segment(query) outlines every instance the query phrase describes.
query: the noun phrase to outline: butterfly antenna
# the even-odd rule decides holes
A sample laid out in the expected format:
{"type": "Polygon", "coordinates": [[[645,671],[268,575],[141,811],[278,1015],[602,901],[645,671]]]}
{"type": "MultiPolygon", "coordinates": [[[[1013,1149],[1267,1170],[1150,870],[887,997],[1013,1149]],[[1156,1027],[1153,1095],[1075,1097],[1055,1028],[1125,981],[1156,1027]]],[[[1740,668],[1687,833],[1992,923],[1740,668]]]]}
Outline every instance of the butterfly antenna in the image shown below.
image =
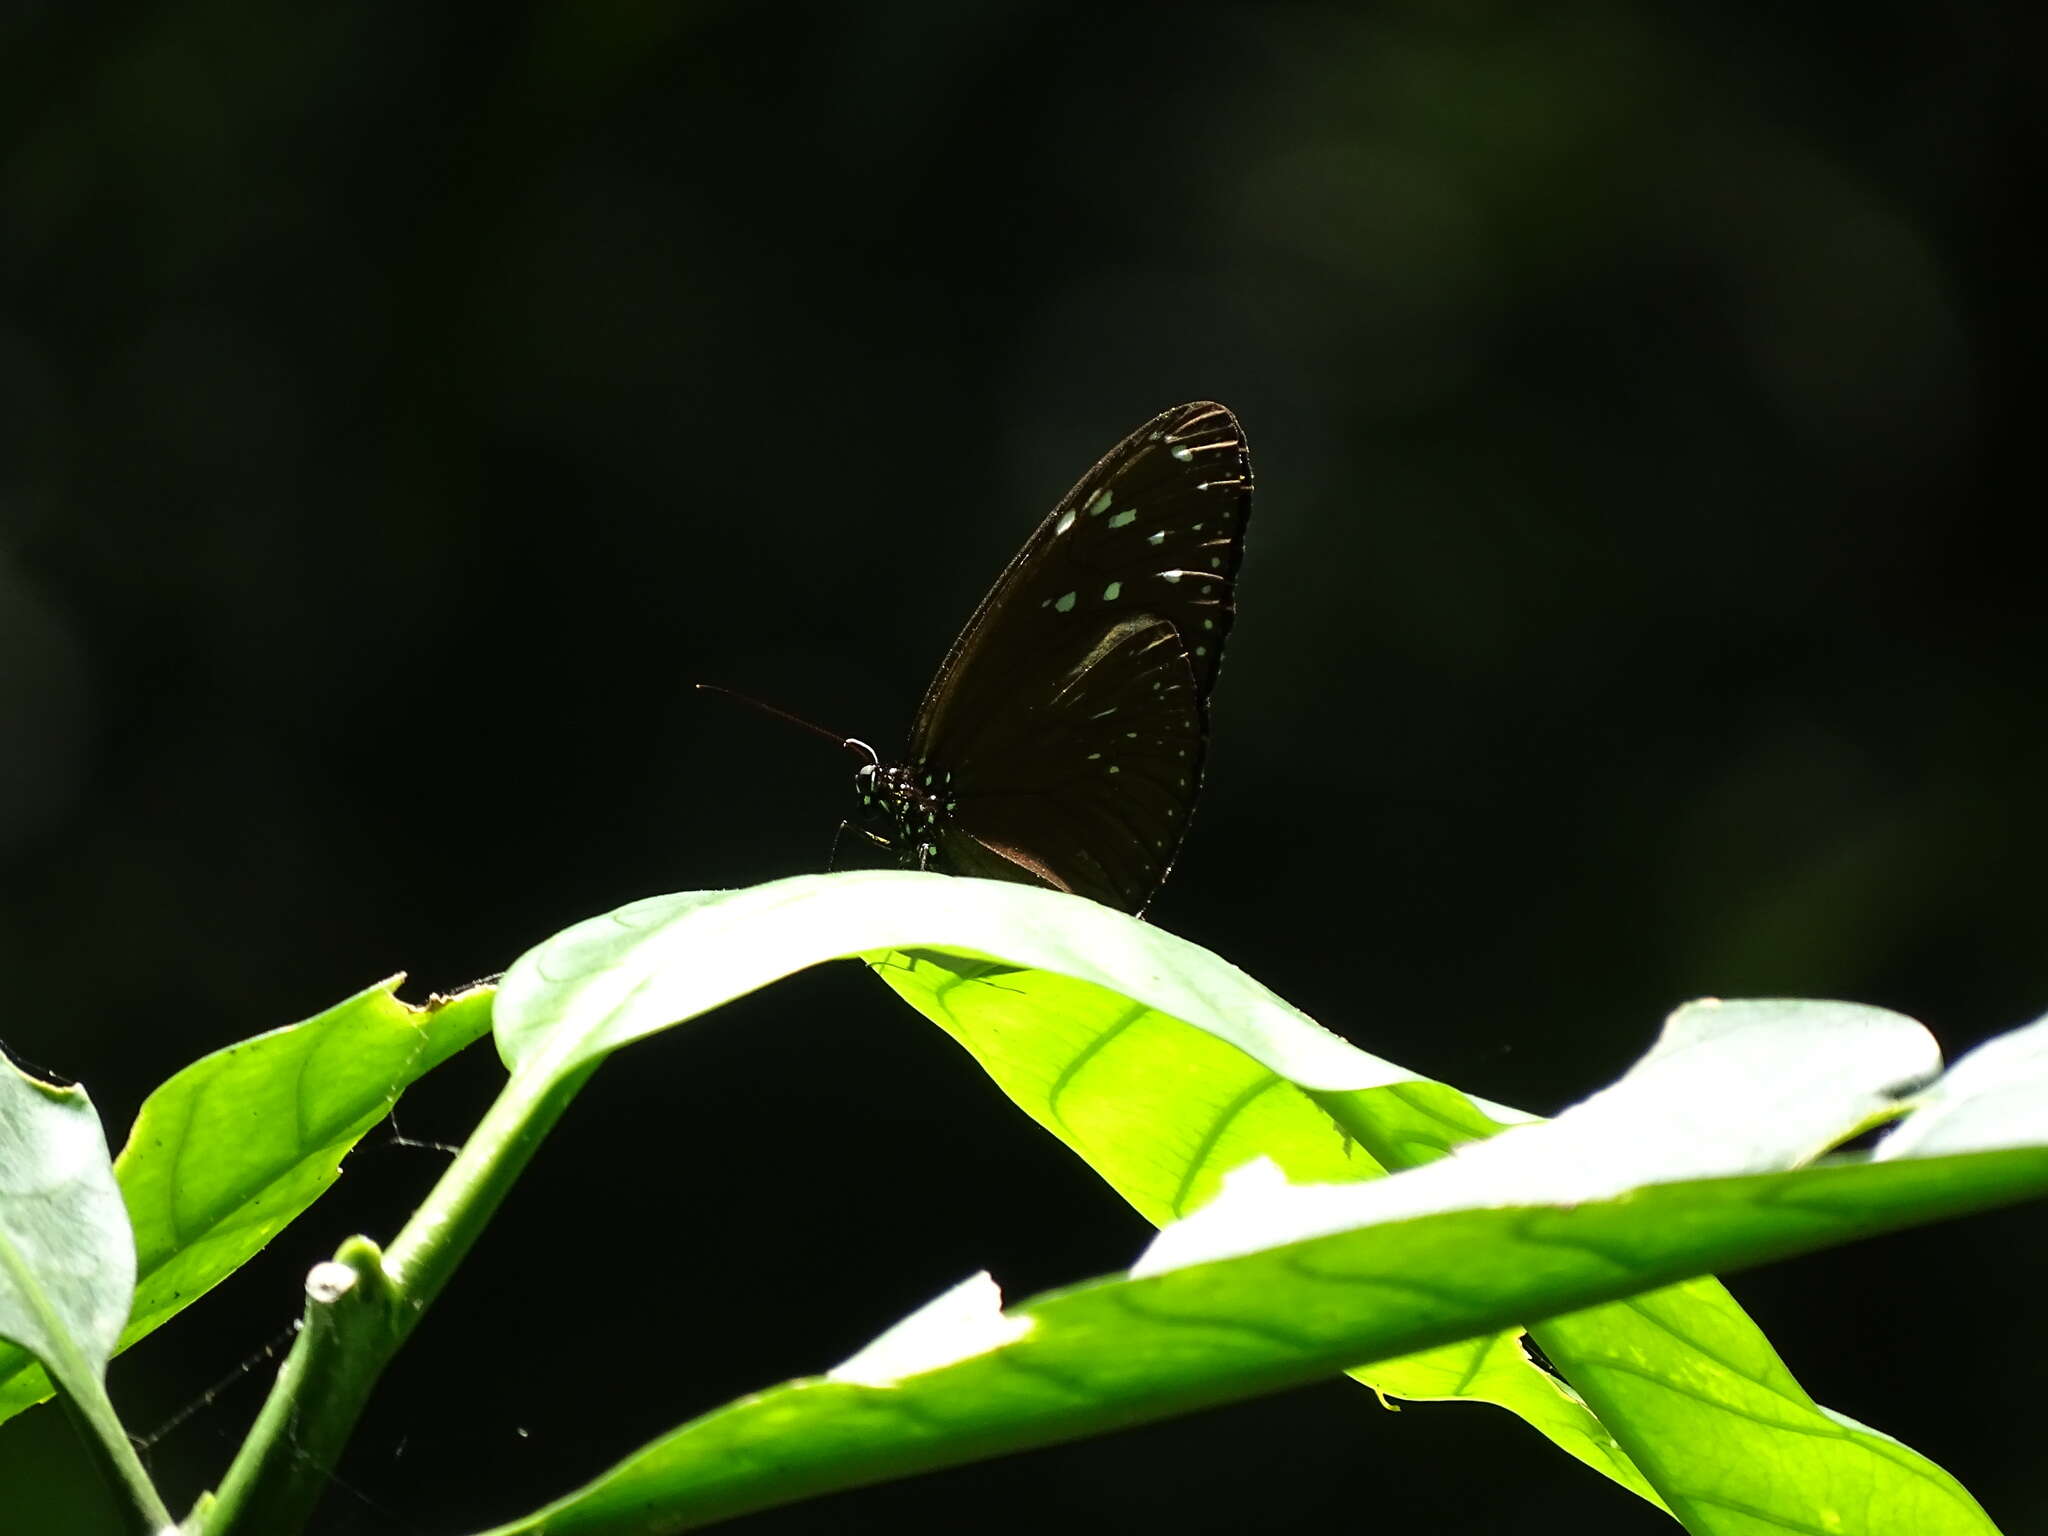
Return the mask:
{"type": "Polygon", "coordinates": [[[717,685],[697,683],[693,687],[700,691],[707,691],[731,697],[764,713],[836,742],[843,747],[864,754],[871,763],[879,763],[879,754],[865,742],[834,732],[801,717],[743,693],[717,685]]]}

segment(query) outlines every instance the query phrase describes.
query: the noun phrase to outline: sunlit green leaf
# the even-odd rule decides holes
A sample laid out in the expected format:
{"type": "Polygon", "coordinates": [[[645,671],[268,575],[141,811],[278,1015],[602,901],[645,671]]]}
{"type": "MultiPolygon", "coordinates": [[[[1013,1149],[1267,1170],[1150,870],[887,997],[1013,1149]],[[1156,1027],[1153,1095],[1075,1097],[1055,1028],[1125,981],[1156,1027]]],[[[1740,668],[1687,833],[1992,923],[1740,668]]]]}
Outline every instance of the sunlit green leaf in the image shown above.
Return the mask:
{"type": "MultiPolygon", "coordinates": [[[[783,881],[757,890],[658,898],[570,930],[515,966],[500,997],[501,1049],[524,1070],[558,1078],[639,1037],[813,962],[856,950],[971,1049],[1012,1096],[1157,1221],[1202,1207],[1231,1167],[1262,1157],[1296,1178],[1357,1187],[1389,1167],[1425,1165],[1516,1115],[1482,1107],[1345,1045],[1218,958],[1120,914],[1030,888],[892,872],[783,881]]],[[[1815,1408],[1719,1287],[1706,1280],[1544,1326],[1588,1382],[1619,1358],[1664,1400],[1656,1409],[1608,1391],[1606,1425],[1484,1328],[1554,1314],[1566,1292],[1592,1302],[1846,1234],[1836,1225],[1777,1249],[1725,1215],[1685,1268],[1658,1261],[1591,1266],[1551,1293],[1541,1264],[1517,1280],[1524,1254],[1460,1256],[1456,1300],[1483,1304],[1456,1326],[1435,1319],[1407,1346],[1432,1345],[1431,1357],[1377,1364],[1369,1375],[1414,1395],[1478,1389],[1511,1405],[1569,1449],[1647,1493],[1610,1431],[1615,1413],[1630,1415],[1625,1442],[1658,1451],[1658,1484],[1674,1496],[1712,1501],[1691,1473],[1743,1405],[1729,1383],[1692,1393],[1717,1363],[1739,1373],[1747,1355],[1783,1410],[1750,1453],[1767,1469],[1799,1456],[1821,1426],[1865,1475],[1938,1489],[1955,1510],[1969,1503],[1946,1475],[1903,1447],[1815,1408]],[[1465,1271],[1502,1278],[1500,1291],[1467,1293],[1465,1271]]],[[[1760,1005],[1737,1019],[1775,1042],[1751,1069],[1697,1080],[1690,1121],[1623,1117],[1604,1152],[1575,1166],[1557,1198],[1590,1209],[1635,1179],[1684,1176],[1686,1155],[1637,1157],[1646,1126],[1671,1149],[1714,1146],[1722,1171],[1786,1166],[1894,1110],[1887,1091],[1932,1069],[1930,1042],[1916,1024],[1876,1010],[1823,1005],[1760,1005]],[[1800,1038],[1815,1026],[1853,1059],[1845,1092],[1824,1071],[1780,1078],[1789,1059],[1825,1064],[1800,1038]]],[[[1099,1404],[1050,1430],[983,1420],[937,1447],[818,1451],[821,1488],[1086,1431],[1099,1404]]],[[[1253,1388],[1222,1383],[1197,1366],[1183,1383],[1183,1408],[1253,1388]]],[[[1687,1079],[1693,1068],[1669,1038],[1640,1071],[1687,1079]]],[[[1174,1407],[1143,1395],[1106,1413],[1145,1417],[1174,1407]]],[[[1828,1513],[1812,1503],[1795,1473],[1789,1486],[1795,1518],[1828,1513]]],[[[1496,1197],[1540,1201],[1525,1176],[1496,1197]]],[[[780,1390],[729,1411],[749,1421],[780,1390]]],[[[1378,1357],[1361,1344],[1358,1355],[1318,1364],[1319,1371],[1378,1357]]],[[[795,1495],[755,1489],[738,1508],[795,1495]]],[[[1620,1211],[1647,1210],[1638,1194],[1611,1201],[1620,1211]]],[[[1227,1325],[1261,1331],[1267,1320],[1251,1314],[1227,1325]]],[[[1911,1186],[1936,1211],[1948,1195],[1911,1186]]],[[[1975,1514],[1941,1529],[1987,1529],[1975,1514]]],[[[1384,1317],[1355,1321],[1382,1341],[1384,1317]]],[[[1869,1229],[1907,1217],[1880,1208],[1869,1229]]],[[[1608,1113],[1597,1097],[1580,1121],[1608,1113]]]]}
{"type": "MultiPolygon", "coordinates": [[[[247,1261],[334,1182],[349,1148],[385,1116],[406,1086],[489,1028],[490,992],[482,989],[419,1009],[397,1001],[393,977],[306,1021],[240,1042],[201,1058],[165,1082],[146,1100],[114,1169],[134,1232],[135,1286],[132,1312],[120,1334],[120,1348],[149,1333],[247,1261]]],[[[0,1345],[0,1419],[49,1395],[49,1381],[21,1352],[0,1345]]]]}
{"type": "MultiPolygon", "coordinates": [[[[1600,1202],[1436,1212],[1140,1279],[1105,1280],[1036,1298],[974,1329],[947,1315],[933,1347],[979,1339],[976,1351],[897,1380],[876,1378],[863,1351],[849,1369],[785,1384],[716,1410],[645,1447],[582,1490],[490,1536],[622,1536],[682,1530],[819,1493],[1119,1427],[1324,1375],[1351,1361],[1411,1351],[1527,1317],[1551,1315],[1702,1270],[1785,1256],[1866,1233],[2048,1191],[2048,1146],[1972,1156],[1840,1166],[1661,1185],[1600,1202]]],[[[1837,1423],[1835,1436],[1771,1433],[1688,1448],[1685,1483],[1666,1486],[1694,1533],[1840,1529],[1864,1536],[1987,1536],[1994,1528],[1963,1489],[1916,1457],[1884,1458],[1889,1442],[1837,1423]]],[[[1691,1417],[1680,1393],[1634,1406],[1638,1438],[1679,1449],[1691,1417]]],[[[1772,1409],[1804,1403],[1783,1379],[1757,1383],[1772,1409]]],[[[897,1342],[899,1357],[918,1358],[910,1341],[897,1342]]]]}
{"type": "Polygon", "coordinates": [[[26,1076],[0,1056],[0,1336],[42,1361],[77,1396],[102,1376],[127,1310],[135,1272],[134,1250],[99,1119],[82,1087],[59,1088],[26,1076]]]}

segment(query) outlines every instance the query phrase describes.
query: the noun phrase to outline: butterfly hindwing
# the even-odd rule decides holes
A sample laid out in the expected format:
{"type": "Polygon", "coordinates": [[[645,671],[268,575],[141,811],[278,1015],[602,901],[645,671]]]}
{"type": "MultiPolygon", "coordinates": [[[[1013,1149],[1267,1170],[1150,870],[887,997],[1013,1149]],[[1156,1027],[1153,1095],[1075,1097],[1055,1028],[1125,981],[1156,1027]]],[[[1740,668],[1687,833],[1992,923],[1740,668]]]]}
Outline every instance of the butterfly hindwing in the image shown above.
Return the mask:
{"type": "Polygon", "coordinates": [[[1086,663],[1069,671],[1065,685],[1028,717],[994,722],[974,740],[953,783],[957,808],[939,830],[940,866],[1015,879],[1030,878],[1131,911],[1140,910],[1163,879],[1184,833],[1200,773],[1202,739],[1193,670],[1177,630],[1157,617],[1133,617],[1115,625],[1086,663]]]}

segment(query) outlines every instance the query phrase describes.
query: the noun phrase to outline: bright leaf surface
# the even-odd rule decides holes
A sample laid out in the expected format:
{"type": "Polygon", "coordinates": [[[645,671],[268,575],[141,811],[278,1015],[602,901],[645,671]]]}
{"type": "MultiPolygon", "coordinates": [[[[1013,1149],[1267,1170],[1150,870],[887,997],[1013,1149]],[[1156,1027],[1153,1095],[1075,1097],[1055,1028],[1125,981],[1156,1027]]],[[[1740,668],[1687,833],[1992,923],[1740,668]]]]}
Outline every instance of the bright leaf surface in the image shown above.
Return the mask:
{"type": "MultiPolygon", "coordinates": [[[[874,967],[885,981],[957,1040],[1024,1111],[1079,1155],[1147,1219],[1162,1227],[1208,1202],[1225,1173],[1263,1156],[1300,1184],[1365,1180],[1440,1157],[1456,1145],[1493,1134],[1501,1124],[1443,1085],[1418,1080],[1315,1096],[1200,1024],[1229,1014],[1231,997],[1210,992],[1207,1011],[1188,1022],[1133,1002],[1113,989],[1065,976],[961,960],[927,951],[879,958],[874,967]],[[1319,1100],[1341,1100],[1342,1124],[1319,1100]]],[[[1515,1329],[1356,1369],[1356,1378],[1393,1398],[1487,1402],[1513,1411],[1567,1452],[1654,1502],[1658,1497],[1595,1415],[1563,1383],[1531,1362],[1515,1329]]]]}
{"type": "MultiPolygon", "coordinates": [[[[499,989],[496,1031],[507,1062],[566,1073],[669,1023],[696,1016],[774,979],[832,957],[870,951],[882,977],[956,1037],[1021,1107],[1074,1149],[1153,1222],[1171,1221],[1208,1197],[1223,1171],[1265,1155],[1302,1181],[1375,1177],[1384,1170],[1365,1148],[1416,1161],[1498,1128],[1471,1100],[1343,1042],[1214,953],[1112,910],[1025,886],[892,871],[789,879],[750,889],[654,897],[568,929],[514,964],[499,989]],[[1339,1125],[1303,1092],[1303,1084],[1378,1107],[1339,1125]]],[[[1491,1402],[1514,1411],[1564,1449],[1651,1500],[1657,1498],[1602,1425],[1568,1389],[1532,1363],[1512,1336],[1468,1339],[1361,1375],[1389,1395],[1491,1402]]]]}
{"type": "MultiPolygon", "coordinates": [[[[1064,1439],[1318,1377],[1356,1359],[1398,1353],[1666,1282],[1684,1273],[1787,1255],[1869,1232],[2048,1190],[2048,1147],[1971,1156],[1829,1167],[1650,1187],[1620,1199],[1573,1205],[1440,1212],[1139,1279],[1106,1280],[1037,1298],[976,1331],[947,1320],[949,1336],[1020,1337],[886,1385],[867,1372],[798,1381],[737,1401],[649,1445],[583,1490],[491,1536],[617,1536],[687,1529],[821,1492],[1064,1439]]],[[[1910,1454],[1841,1467],[1828,1454],[1841,1441],[1779,1440],[1758,1460],[1739,1441],[1721,1440],[1698,1462],[1716,1475],[1673,1496],[1693,1532],[1856,1531],[1862,1536],[1982,1536],[1993,1528],[1964,1490],[1910,1454]]],[[[1668,1421],[1637,1426],[1644,1436],[1682,1435],[1689,1422],[1682,1399],[1667,1394],[1668,1421]]]]}
{"type": "MultiPolygon", "coordinates": [[[[1675,1185],[1590,1201],[1585,1164],[1551,1169],[1564,1208],[1443,1212],[1158,1275],[1083,1287],[1028,1305],[1029,1337],[891,1387],[811,1380],[752,1397],[657,1442],[597,1483],[508,1532],[674,1529],[814,1492],[1128,1423],[1648,1289],[1693,1275],[2040,1190],[2048,1172],[2036,1145],[2009,1154],[1675,1185]]],[[[1028,1109],[1160,1218],[1197,1206],[1231,1164],[1261,1155],[1299,1178],[1352,1182],[1378,1171],[1362,1145],[1394,1162],[1422,1161],[1488,1128],[1471,1104],[1344,1045],[1218,958],[1121,915],[1030,888],[892,872],[786,881],[749,891],[656,899],[570,930],[516,965],[499,996],[501,1050],[523,1070],[559,1078],[630,1041],[816,961],[849,951],[916,951],[878,962],[899,990],[930,993],[940,1014],[1028,1109]]],[[[1627,1441],[1656,1450],[1657,1482],[1699,1531],[1750,1531],[1759,1520],[1827,1530],[1849,1507],[1910,1510],[1903,1532],[1988,1531],[1969,1496],[1915,1453],[1816,1410],[1719,1287],[1700,1281],[1639,1302],[1567,1343],[1591,1366],[1607,1341],[1611,1374],[1640,1376],[1655,1403],[1607,1392],[1609,1411],[1633,1414],[1627,1441]],[[1723,1436],[1737,1403],[1694,1398],[1704,1351],[1776,1410],[1758,1445],[1723,1436]],[[1694,1473],[1732,1454],[1754,1464],[1750,1488],[1694,1473]],[[1851,1466],[1808,1454],[1818,1439],[1852,1446],[1851,1466]]],[[[1707,1111],[1671,1140],[1719,1142],[1709,1166],[1744,1170],[1796,1161],[1873,1117],[1893,1082],[1925,1068],[1924,1035],[1898,1016],[1854,1009],[1832,1021],[1839,1043],[1872,1026],[1885,1049],[1881,1070],[1771,1130],[1707,1111]]],[[[1641,1125],[1626,1116],[1592,1164],[1619,1188],[1641,1125]]],[[[1821,1015],[1745,1021],[1795,1043],[1821,1015]]],[[[1493,1199],[1529,1204],[1545,1194],[1506,1174],[1493,1199]]],[[[1669,1157],[1644,1177],[1680,1176],[1669,1157]]]]}
{"type": "Polygon", "coordinates": [[[1092,982],[1171,1017],[1204,1019],[1211,1031],[1298,1084],[1325,1089],[1356,1089],[1409,1080],[1413,1075],[1348,1045],[1214,953],[1112,910],[1034,887],[900,871],[873,871],[787,879],[741,890],[685,893],[643,900],[567,929],[518,960],[499,987],[495,1027],[501,1051],[515,1067],[540,1059],[558,1077],[644,1036],[829,958],[924,946],[1092,982]]]}
{"type": "Polygon", "coordinates": [[[166,1530],[171,1519],[106,1396],[103,1377],[129,1304],[136,1265],[129,1227],[97,1115],[82,1088],[58,1088],[25,1076],[0,1056],[0,1335],[32,1354],[64,1388],[69,1404],[110,1479],[122,1488],[136,1529],[166,1530]]]}
{"type": "MultiPolygon", "coordinates": [[[[393,977],[302,1023],[271,1031],[205,1056],[169,1079],[146,1100],[114,1169],[134,1235],[135,1292],[117,1347],[123,1348],[169,1319],[244,1263],[335,1182],[344,1156],[390,1109],[405,1087],[488,1028],[490,994],[483,990],[418,1009],[395,998],[393,977]]],[[[47,1378],[23,1352],[0,1345],[0,1420],[49,1395],[47,1378]]]]}
{"type": "Polygon", "coordinates": [[[1481,1204],[1576,1202],[1610,1198],[1646,1183],[1778,1169],[1803,1163],[1894,1109],[1898,1088],[1920,1086],[1935,1078],[1941,1061],[1934,1040],[1917,1022],[1886,1010],[1846,1003],[1767,1000],[1690,1004],[1671,1015],[1653,1049],[1615,1083],[1546,1122],[1520,1126],[1391,1180],[1253,1189],[1242,1176],[1233,1188],[1162,1233],[1136,1267],[1139,1273],[1196,1263],[1408,1215],[1481,1204]]]}
{"type": "Polygon", "coordinates": [[[89,1391],[103,1373],[128,1309],[135,1268],[134,1251],[99,1120],[83,1088],[58,1088],[25,1076],[0,1056],[0,1335],[46,1362],[74,1395],[89,1391]]]}

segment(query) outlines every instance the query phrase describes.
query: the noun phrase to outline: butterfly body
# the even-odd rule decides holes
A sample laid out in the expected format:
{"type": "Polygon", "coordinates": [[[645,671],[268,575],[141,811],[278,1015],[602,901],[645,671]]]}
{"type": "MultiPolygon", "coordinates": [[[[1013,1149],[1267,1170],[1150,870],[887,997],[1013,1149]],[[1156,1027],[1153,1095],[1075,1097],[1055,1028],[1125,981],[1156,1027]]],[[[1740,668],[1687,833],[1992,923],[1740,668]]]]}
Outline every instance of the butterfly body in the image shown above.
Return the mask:
{"type": "Polygon", "coordinates": [[[904,854],[903,863],[923,869],[937,856],[936,831],[942,819],[958,805],[945,800],[945,774],[935,775],[917,765],[869,763],[855,772],[861,819],[872,837],[904,854]]]}
{"type": "Polygon", "coordinates": [[[1242,432],[1230,411],[1211,401],[1165,411],[1116,445],[1057,505],[1005,570],[953,645],[921,704],[904,762],[864,764],[855,777],[864,832],[904,866],[1040,884],[1141,913],[1165,876],[1191,817],[1208,736],[1208,700],[1234,612],[1233,591],[1249,511],[1251,470],[1242,432]]]}

